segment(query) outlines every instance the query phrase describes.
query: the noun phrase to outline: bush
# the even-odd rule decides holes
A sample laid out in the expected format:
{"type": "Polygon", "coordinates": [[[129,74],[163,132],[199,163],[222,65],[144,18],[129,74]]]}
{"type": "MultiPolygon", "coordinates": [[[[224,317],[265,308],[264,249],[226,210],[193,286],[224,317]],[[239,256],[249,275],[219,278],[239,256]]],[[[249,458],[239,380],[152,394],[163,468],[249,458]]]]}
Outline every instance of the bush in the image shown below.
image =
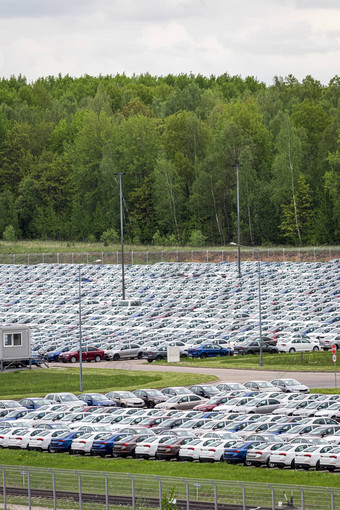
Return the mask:
{"type": "Polygon", "coordinates": [[[8,225],[5,229],[3,233],[3,239],[4,241],[13,242],[17,241],[17,235],[14,227],[12,226],[14,225],[8,225]]]}
{"type": "Polygon", "coordinates": [[[108,229],[107,231],[103,232],[103,234],[101,236],[100,241],[104,243],[104,246],[108,246],[110,244],[114,244],[118,242],[119,240],[119,236],[115,229],[108,229]]]}
{"type": "Polygon", "coordinates": [[[205,245],[207,240],[206,236],[204,236],[200,230],[193,230],[189,238],[189,246],[197,247],[201,247],[205,245]]]}

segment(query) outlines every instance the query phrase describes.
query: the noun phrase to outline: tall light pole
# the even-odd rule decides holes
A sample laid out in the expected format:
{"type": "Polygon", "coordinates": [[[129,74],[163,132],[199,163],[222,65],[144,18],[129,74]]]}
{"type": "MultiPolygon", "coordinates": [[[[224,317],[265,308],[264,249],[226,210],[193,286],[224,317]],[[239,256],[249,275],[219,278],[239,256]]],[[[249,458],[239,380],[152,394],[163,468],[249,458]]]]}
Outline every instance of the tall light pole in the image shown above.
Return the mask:
{"type": "Polygon", "coordinates": [[[122,299],[125,300],[125,285],[124,264],[124,240],[123,221],[123,217],[122,196],[122,175],[125,175],[125,172],[117,172],[119,173],[115,173],[112,175],[117,175],[119,176],[120,186],[120,216],[121,238],[121,254],[122,276],[122,299]]]}
{"type": "MultiPolygon", "coordinates": [[[[79,289],[79,387],[81,394],[83,391],[83,383],[82,362],[82,317],[81,296],[81,269],[82,265],[78,266],[79,289]]],[[[101,262],[101,259],[98,259],[93,262],[101,262]]]]}
{"type": "MultiPolygon", "coordinates": [[[[258,258],[257,267],[258,265],[258,299],[259,321],[259,326],[260,342],[259,340],[260,348],[260,361],[259,366],[262,367],[264,366],[263,361],[263,354],[262,333],[262,306],[261,285],[261,268],[260,249],[254,248],[257,252],[258,258]]],[[[229,243],[234,246],[237,246],[237,244],[233,242],[229,243]]],[[[243,245],[242,245],[240,246],[247,247],[243,245]]]]}
{"type": "Polygon", "coordinates": [[[239,189],[239,167],[243,165],[239,164],[238,162],[233,165],[232,166],[236,168],[237,185],[237,236],[238,242],[237,240],[238,254],[238,276],[241,277],[241,257],[240,250],[241,246],[240,241],[240,210],[239,189]]]}

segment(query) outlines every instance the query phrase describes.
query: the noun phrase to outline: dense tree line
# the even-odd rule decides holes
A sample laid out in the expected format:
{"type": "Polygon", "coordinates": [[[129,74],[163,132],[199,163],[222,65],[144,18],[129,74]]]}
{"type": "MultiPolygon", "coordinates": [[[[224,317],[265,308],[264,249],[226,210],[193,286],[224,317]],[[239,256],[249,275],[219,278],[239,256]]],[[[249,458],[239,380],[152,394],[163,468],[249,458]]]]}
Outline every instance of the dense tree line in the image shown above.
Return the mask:
{"type": "Polygon", "coordinates": [[[132,243],[225,245],[236,238],[237,221],[236,206],[236,162],[240,164],[239,175],[242,244],[334,244],[340,241],[340,78],[335,76],[326,87],[308,75],[301,83],[292,76],[275,78],[269,87],[252,77],[184,75],[156,77],[147,74],[130,77],[124,75],[74,78],[68,76],[46,77],[29,84],[23,76],[0,80],[0,235],[5,239],[101,240],[107,243],[117,239],[120,225],[118,172],[123,172],[123,208],[127,239],[132,243]]]}

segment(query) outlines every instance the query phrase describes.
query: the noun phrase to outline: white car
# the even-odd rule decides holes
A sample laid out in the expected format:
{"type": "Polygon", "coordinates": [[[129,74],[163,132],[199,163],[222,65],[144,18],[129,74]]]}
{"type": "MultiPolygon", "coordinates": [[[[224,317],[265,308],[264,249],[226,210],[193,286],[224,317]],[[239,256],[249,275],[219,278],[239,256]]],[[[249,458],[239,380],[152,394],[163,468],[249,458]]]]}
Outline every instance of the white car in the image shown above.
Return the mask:
{"type": "Polygon", "coordinates": [[[137,444],[135,448],[135,458],[141,458],[148,459],[151,457],[155,457],[158,445],[168,441],[174,437],[170,436],[164,435],[166,436],[158,436],[150,437],[147,441],[137,444]]]}
{"type": "Polygon", "coordinates": [[[333,471],[340,468],[340,449],[339,447],[335,447],[333,448],[327,452],[320,455],[320,468],[322,469],[326,469],[330,471],[333,471]]]}
{"type": "Polygon", "coordinates": [[[194,439],[188,443],[180,447],[178,454],[178,459],[180,460],[191,461],[198,460],[200,456],[201,449],[215,442],[214,438],[203,439],[194,439]]]}
{"type": "Polygon", "coordinates": [[[45,450],[49,451],[50,447],[50,443],[52,439],[61,435],[61,434],[65,434],[65,430],[50,430],[41,430],[40,433],[33,436],[31,435],[28,440],[27,449],[30,450],[38,450],[42,451],[45,450]]]}
{"type": "Polygon", "coordinates": [[[269,461],[271,467],[279,467],[281,468],[286,467],[295,468],[295,458],[296,454],[304,450],[310,446],[307,444],[301,444],[297,445],[287,444],[280,447],[275,451],[270,454],[269,461]]]}
{"type": "Polygon", "coordinates": [[[70,452],[72,453],[84,455],[86,454],[90,454],[93,445],[93,441],[101,439],[105,437],[111,437],[112,434],[110,434],[106,431],[99,432],[90,432],[74,439],[71,444],[70,448],[70,452]]]}
{"type": "Polygon", "coordinates": [[[285,340],[282,339],[278,340],[276,346],[279,352],[288,352],[292,353],[297,352],[301,352],[320,351],[320,343],[318,339],[311,339],[301,336],[295,337],[295,336],[288,338],[285,340]]]}
{"type": "Polygon", "coordinates": [[[2,448],[8,448],[9,438],[16,435],[25,433],[27,429],[21,428],[13,428],[11,429],[5,429],[0,435],[0,446],[2,446],[2,448]]]}
{"type": "Polygon", "coordinates": [[[8,439],[8,448],[15,449],[26,449],[30,438],[35,436],[41,433],[43,431],[40,429],[24,429],[21,433],[17,433],[9,436],[8,439]]]}
{"type": "Polygon", "coordinates": [[[216,440],[210,444],[206,446],[201,447],[199,457],[199,462],[215,462],[224,461],[223,456],[225,448],[229,448],[238,442],[239,442],[239,438],[237,439],[227,441],[223,440],[216,440]]]}
{"type": "Polygon", "coordinates": [[[302,468],[307,470],[311,468],[315,468],[316,470],[320,470],[320,461],[321,455],[330,451],[333,447],[330,445],[325,446],[321,445],[322,446],[313,445],[300,452],[297,453],[295,457],[295,468],[302,468]]]}

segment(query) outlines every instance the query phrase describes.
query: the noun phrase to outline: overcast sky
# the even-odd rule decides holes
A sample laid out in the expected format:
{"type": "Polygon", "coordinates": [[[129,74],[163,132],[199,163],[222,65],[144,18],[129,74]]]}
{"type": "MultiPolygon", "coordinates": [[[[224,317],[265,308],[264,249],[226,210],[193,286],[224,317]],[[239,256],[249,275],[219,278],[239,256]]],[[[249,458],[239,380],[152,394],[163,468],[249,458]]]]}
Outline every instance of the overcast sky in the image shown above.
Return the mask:
{"type": "Polygon", "coordinates": [[[292,74],[300,80],[309,74],[325,84],[340,71],[340,0],[0,0],[0,77],[23,74],[31,82],[42,76],[64,74],[74,76],[124,73],[128,75],[146,73],[157,75],[188,73],[201,74],[206,76],[227,73],[244,77],[250,74],[270,85],[275,75],[282,76],[292,74]]]}

